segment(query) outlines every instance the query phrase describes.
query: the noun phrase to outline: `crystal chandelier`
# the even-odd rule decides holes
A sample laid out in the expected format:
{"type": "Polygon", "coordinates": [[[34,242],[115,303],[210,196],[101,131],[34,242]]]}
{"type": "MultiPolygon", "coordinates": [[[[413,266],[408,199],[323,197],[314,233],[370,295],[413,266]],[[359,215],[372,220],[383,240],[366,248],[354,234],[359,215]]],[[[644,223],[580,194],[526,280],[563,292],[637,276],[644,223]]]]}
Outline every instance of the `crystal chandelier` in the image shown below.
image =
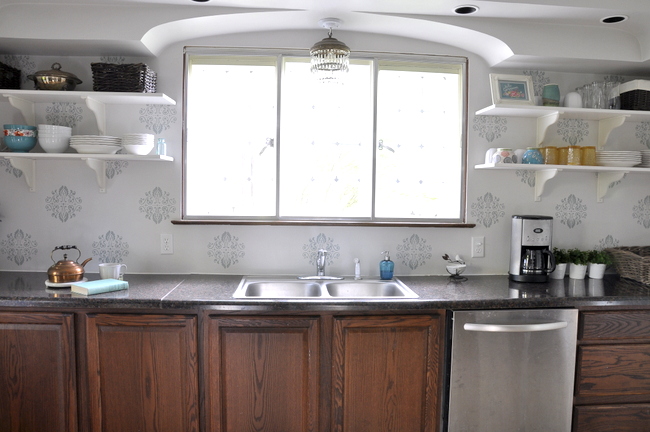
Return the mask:
{"type": "Polygon", "coordinates": [[[342,73],[347,73],[349,69],[349,61],[350,49],[342,42],[332,37],[332,28],[338,28],[342,21],[336,18],[325,18],[318,21],[320,26],[329,30],[328,37],[318,42],[310,49],[311,65],[311,72],[316,75],[319,80],[323,82],[336,82],[339,77],[342,73]]]}

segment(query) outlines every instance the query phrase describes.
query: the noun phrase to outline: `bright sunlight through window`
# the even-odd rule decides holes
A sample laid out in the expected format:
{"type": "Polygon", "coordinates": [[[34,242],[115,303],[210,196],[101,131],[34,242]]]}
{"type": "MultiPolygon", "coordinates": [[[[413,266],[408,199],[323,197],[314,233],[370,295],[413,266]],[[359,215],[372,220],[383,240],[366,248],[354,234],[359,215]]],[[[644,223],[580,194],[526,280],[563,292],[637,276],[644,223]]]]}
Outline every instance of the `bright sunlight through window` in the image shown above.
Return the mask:
{"type": "Polygon", "coordinates": [[[257,52],[236,54],[187,50],[184,171],[184,219],[236,222],[300,223],[427,224],[463,223],[465,218],[465,86],[466,58],[420,56],[363,57],[351,59],[349,72],[339,84],[320,83],[310,72],[309,58],[300,53],[257,52]]]}

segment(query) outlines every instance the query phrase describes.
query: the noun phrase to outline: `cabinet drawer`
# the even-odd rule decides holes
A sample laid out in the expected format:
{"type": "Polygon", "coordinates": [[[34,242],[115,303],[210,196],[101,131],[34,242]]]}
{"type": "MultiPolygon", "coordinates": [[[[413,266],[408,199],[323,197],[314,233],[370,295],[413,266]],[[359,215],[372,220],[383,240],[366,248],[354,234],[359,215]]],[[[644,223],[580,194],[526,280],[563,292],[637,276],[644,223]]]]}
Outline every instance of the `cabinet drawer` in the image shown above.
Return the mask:
{"type": "Polygon", "coordinates": [[[576,391],[576,396],[632,395],[650,394],[650,344],[632,344],[628,345],[607,345],[581,346],[578,350],[578,369],[576,391]]]}
{"type": "Polygon", "coordinates": [[[633,404],[629,405],[581,406],[575,408],[574,413],[574,421],[573,432],[650,432],[650,404],[633,404]]]}
{"type": "Polygon", "coordinates": [[[650,311],[624,311],[620,312],[582,312],[580,322],[580,339],[585,340],[616,339],[650,339],[650,311]]]}

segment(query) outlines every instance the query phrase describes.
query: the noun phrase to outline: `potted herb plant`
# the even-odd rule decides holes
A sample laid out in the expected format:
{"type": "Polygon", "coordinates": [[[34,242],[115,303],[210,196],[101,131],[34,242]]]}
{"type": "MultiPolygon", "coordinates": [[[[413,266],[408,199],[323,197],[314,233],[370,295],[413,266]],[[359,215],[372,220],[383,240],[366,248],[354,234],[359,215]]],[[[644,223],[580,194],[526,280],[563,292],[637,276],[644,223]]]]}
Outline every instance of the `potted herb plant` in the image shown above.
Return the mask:
{"type": "Polygon", "coordinates": [[[602,250],[593,250],[589,252],[589,257],[588,272],[589,278],[596,279],[602,279],[604,275],[607,266],[613,263],[611,256],[606,251],[602,250]]]}
{"type": "Polygon", "coordinates": [[[552,251],[556,264],[556,269],[548,275],[552,279],[562,279],[565,277],[567,264],[569,263],[569,256],[567,250],[554,247],[552,251]]]}
{"type": "Polygon", "coordinates": [[[586,275],[587,267],[588,262],[589,264],[589,252],[574,248],[568,250],[569,260],[569,277],[572,279],[584,279],[586,275]]]}

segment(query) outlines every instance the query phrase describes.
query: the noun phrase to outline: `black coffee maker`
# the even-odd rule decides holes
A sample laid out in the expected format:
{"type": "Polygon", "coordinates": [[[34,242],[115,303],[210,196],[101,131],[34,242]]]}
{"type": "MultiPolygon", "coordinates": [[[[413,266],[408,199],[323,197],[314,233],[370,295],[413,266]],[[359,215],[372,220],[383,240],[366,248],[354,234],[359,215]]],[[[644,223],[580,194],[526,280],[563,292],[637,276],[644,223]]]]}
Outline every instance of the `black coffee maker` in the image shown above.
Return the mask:
{"type": "Polygon", "coordinates": [[[509,279],[518,282],[548,282],[548,274],[555,270],[555,258],[552,252],[552,217],[533,215],[512,215],[511,251],[509,273],[509,279]]]}

